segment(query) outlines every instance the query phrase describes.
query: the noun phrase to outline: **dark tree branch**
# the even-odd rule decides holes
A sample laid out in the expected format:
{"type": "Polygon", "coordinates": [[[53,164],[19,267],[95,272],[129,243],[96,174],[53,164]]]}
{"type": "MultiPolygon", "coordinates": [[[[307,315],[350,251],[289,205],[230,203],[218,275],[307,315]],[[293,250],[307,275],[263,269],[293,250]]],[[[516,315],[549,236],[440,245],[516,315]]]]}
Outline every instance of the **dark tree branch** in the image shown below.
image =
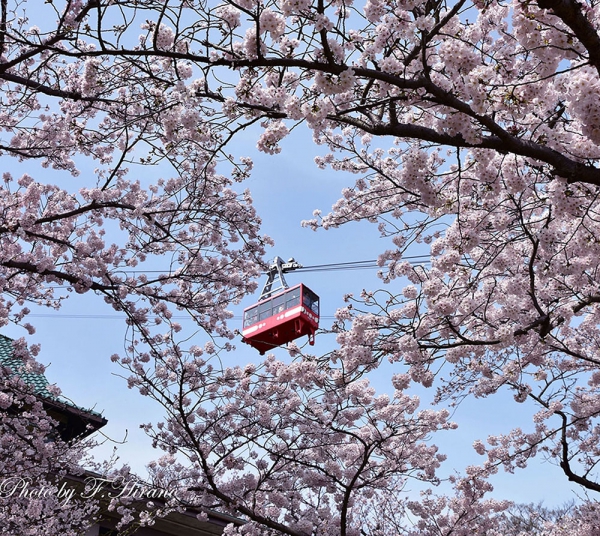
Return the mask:
{"type": "Polygon", "coordinates": [[[567,477],[569,481],[575,482],[585,488],[593,491],[600,492],[600,485],[597,483],[579,475],[574,472],[571,467],[570,462],[568,435],[568,422],[567,417],[562,411],[556,411],[556,414],[562,419],[561,434],[561,457],[560,466],[567,477]]]}
{"type": "Polygon", "coordinates": [[[408,124],[404,123],[392,124],[381,123],[373,125],[352,117],[341,117],[337,115],[333,115],[328,118],[334,121],[354,126],[374,135],[389,135],[397,137],[419,139],[428,142],[460,148],[474,148],[491,149],[503,153],[511,153],[521,156],[538,160],[552,166],[556,174],[567,179],[568,182],[583,182],[596,186],[600,186],[600,169],[594,166],[577,162],[550,148],[511,135],[503,131],[502,137],[494,135],[481,137],[478,143],[468,142],[460,135],[451,135],[426,127],[415,124],[408,124]]]}
{"type": "Polygon", "coordinates": [[[549,10],[560,19],[573,31],[575,35],[587,50],[590,64],[594,66],[600,74],[600,38],[596,30],[583,13],[582,8],[585,4],[580,3],[575,0],[538,0],[538,6],[542,9],[549,10]]]}

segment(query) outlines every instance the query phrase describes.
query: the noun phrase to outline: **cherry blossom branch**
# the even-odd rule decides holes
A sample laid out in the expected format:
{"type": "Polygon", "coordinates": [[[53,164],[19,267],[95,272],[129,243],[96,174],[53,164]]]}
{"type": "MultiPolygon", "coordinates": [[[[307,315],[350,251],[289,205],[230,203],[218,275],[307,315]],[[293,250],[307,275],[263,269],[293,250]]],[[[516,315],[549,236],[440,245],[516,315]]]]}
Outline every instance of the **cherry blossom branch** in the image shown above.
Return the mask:
{"type": "Polygon", "coordinates": [[[590,22],[583,12],[582,4],[572,0],[538,0],[538,6],[542,9],[549,10],[569,27],[585,48],[589,56],[589,61],[596,69],[600,74],[600,38],[596,29],[590,22]]]}
{"type": "MultiPolygon", "coordinates": [[[[460,135],[452,135],[441,133],[429,128],[412,124],[373,124],[354,118],[343,116],[331,115],[327,118],[344,124],[351,125],[371,134],[379,136],[394,136],[400,138],[408,138],[417,139],[437,144],[460,148],[475,148],[490,149],[503,153],[512,153],[541,161],[553,166],[556,174],[565,178],[570,182],[583,182],[600,187],[600,169],[594,166],[574,161],[551,149],[504,133],[502,137],[496,136],[482,136],[478,142],[468,142],[460,135]]],[[[441,100],[441,103],[450,104],[441,100]]]]}
{"type": "Polygon", "coordinates": [[[38,82],[31,78],[27,78],[7,72],[0,72],[0,78],[8,82],[12,82],[40,93],[50,96],[63,98],[69,100],[79,101],[79,100],[92,103],[104,103],[108,104],[114,102],[110,100],[95,96],[93,97],[87,97],[77,92],[66,91],[50,87],[38,82]]]}
{"type": "Polygon", "coordinates": [[[600,492],[600,484],[592,481],[573,472],[570,462],[568,431],[568,424],[566,415],[561,411],[556,411],[556,414],[562,419],[561,436],[561,457],[560,466],[563,470],[569,481],[575,482],[585,488],[593,491],[600,492]]]}

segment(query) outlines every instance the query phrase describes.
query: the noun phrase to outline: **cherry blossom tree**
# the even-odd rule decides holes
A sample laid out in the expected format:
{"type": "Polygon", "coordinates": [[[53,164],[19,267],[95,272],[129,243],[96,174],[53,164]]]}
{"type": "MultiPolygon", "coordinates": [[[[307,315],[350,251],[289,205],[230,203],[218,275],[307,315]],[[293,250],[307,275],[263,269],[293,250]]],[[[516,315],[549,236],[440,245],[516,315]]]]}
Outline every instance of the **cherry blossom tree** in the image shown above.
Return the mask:
{"type": "MultiPolygon", "coordinates": [[[[65,297],[64,289],[78,293],[93,291],[127,315],[131,323],[141,327],[169,315],[166,304],[188,311],[205,330],[225,334],[226,307],[257,286],[254,280],[264,245],[248,192],[237,193],[231,186],[245,176],[246,170],[238,165],[229,179],[216,172],[217,164],[228,155],[222,155],[223,133],[202,132],[197,121],[201,114],[215,115],[213,108],[202,104],[202,99],[182,86],[163,103],[163,81],[141,85],[137,75],[153,79],[151,72],[140,73],[134,66],[112,65],[99,57],[76,58],[79,46],[91,54],[96,47],[78,37],[78,29],[90,28],[91,17],[102,7],[96,3],[67,2],[50,31],[32,25],[21,4],[2,3],[2,133],[1,148],[3,156],[14,156],[21,161],[36,159],[45,167],[68,173],[58,187],[27,174],[15,178],[8,170],[3,176],[2,201],[2,320],[22,322],[29,310],[22,307],[27,301],[56,308],[65,297]],[[165,177],[157,176],[154,182],[138,172],[161,162],[168,164],[165,177]],[[140,266],[149,265],[153,258],[160,258],[164,272],[150,277],[140,266]],[[69,189],[71,177],[77,177],[78,187],[69,189]]],[[[55,9],[50,2],[48,13],[36,12],[42,25],[55,9]]]]}
{"type": "MultiPolygon", "coordinates": [[[[599,252],[600,7],[595,0],[474,0],[369,0],[358,5],[349,0],[247,0],[214,2],[134,0],[57,0],[31,11],[26,4],[7,0],[0,4],[2,154],[77,177],[77,189],[7,172],[1,192],[2,321],[24,323],[28,301],[57,308],[69,291],[96,293],[127,316],[131,329],[125,355],[113,357],[133,372],[128,384],[164,404],[166,419],[146,429],[170,456],[156,465],[157,477],[184,482],[195,505],[222,507],[251,521],[236,532],[379,534],[414,530],[402,523],[411,515],[420,534],[472,533],[475,526],[502,533],[500,511],[508,505],[487,499],[488,476],[502,466],[511,472],[539,454],[559,464],[567,478],[591,492],[599,492],[598,355],[599,252]],[[254,289],[265,244],[249,194],[236,187],[252,170],[250,159],[227,154],[227,143],[243,128],[259,127],[258,150],[277,154],[280,141],[298,124],[305,124],[326,154],[317,157],[317,165],[358,175],[329,214],[316,213],[308,228],[333,228],[359,219],[375,223],[392,244],[380,257],[383,288],[347,298],[348,306],[338,310],[335,326],[339,348],[324,357],[297,354],[290,364],[273,359],[247,369],[220,366],[213,342],[191,348],[172,319],[173,310],[186,310],[226,350],[233,335],[226,323],[228,305],[254,289]],[[455,495],[439,498],[426,490],[421,501],[404,501],[401,491],[409,478],[435,483],[441,454],[425,439],[434,431],[453,427],[443,409],[419,411],[407,393],[413,383],[435,388],[440,404],[512,390],[516,403],[530,401],[538,406],[530,430],[484,438],[474,445],[485,461],[454,481],[455,495]],[[386,360],[397,367],[390,396],[373,394],[365,379],[386,360]],[[421,243],[430,248],[430,264],[416,267],[402,259],[421,243]],[[171,269],[151,277],[153,259],[167,255],[171,269]]],[[[588,508],[590,523],[574,533],[590,533],[594,509],[588,508]]]]}
{"type": "MultiPolygon", "coordinates": [[[[259,221],[254,212],[249,193],[233,186],[248,173],[244,165],[236,165],[228,178],[217,172],[217,166],[229,157],[220,150],[223,135],[199,132],[192,123],[201,109],[175,95],[165,107],[158,105],[157,87],[133,86],[133,102],[126,95],[126,88],[96,80],[95,69],[102,61],[70,59],[72,33],[77,24],[87,24],[92,4],[65,3],[57,12],[51,3],[26,14],[21,3],[1,3],[0,41],[2,80],[0,149],[5,167],[0,192],[0,285],[0,325],[16,322],[33,334],[36,329],[26,320],[32,304],[58,309],[69,295],[94,292],[123,314],[132,328],[131,347],[138,332],[148,342],[154,334],[151,329],[165,320],[174,331],[180,329],[170,322],[174,309],[186,310],[207,333],[232,338],[224,321],[232,314],[226,308],[254,288],[265,239],[258,234],[259,221]],[[166,131],[178,127],[181,114],[190,113],[189,134],[166,131]],[[33,26],[32,15],[41,27],[57,20],[50,31],[33,26]],[[146,268],[158,257],[160,272],[146,268]],[[157,165],[166,175],[144,171],[157,165]]],[[[3,452],[1,521],[2,531],[17,534],[80,534],[92,522],[95,500],[65,502],[59,493],[62,476],[75,475],[91,462],[85,456],[91,444],[66,444],[52,433],[55,427],[32,392],[22,394],[11,379],[3,386],[0,419],[3,452]],[[12,482],[26,482],[29,490],[9,489],[12,482]]],[[[37,368],[38,345],[27,346],[20,340],[17,349],[24,366],[37,368]]],[[[87,46],[77,38],[72,42],[87,46]]]]}
{"type": "Polygon", "coordinates": [[[432,432],[454,428],[447,410],[418,410],[419,400],[403,392],[405,377],[395,377],[396,391],[393,396],[379,395],[360,374],[346,374],[340,370],[328,370],[312,359],[286,364],[270,356],[263,365],[221,369],[213,365],[214,360],[193,349],[193,355],[158,359],[142,372],[137,367],[138,385],[143,392],[159,399],[166,409],[168,421],[145,425],[155,444],[169,453],[157,466],[157,481],[188,490],[187,501],[197,507],[218,507],[254,522],[232,530],[259,534],[265,529],[284,534],[336,533],[345,535],[360,534],[361,527],[374,526],[380,521],[375,514],[388,497],[394,498],[383,524],[372,532],[383,534],[402,513],[401,491],[411,480],[437,483],[436,470],[445,457],[426,441],[432,432]]]}
{"type": "Polygon", "coordinates": [[[0,531],[4,534],[64,536],[81,536],[99,522],[114,523],[125,535],[142,526],[154,524],[157,517],[163,517],[180,508],[176,501],[170,499],[169,490],[162,490],[132,474],[128,465],[117,466],[118,457],[98,462],[92,451],[100,442],[91,435],[103,420],[81,408],[75,407],[60,395],[59,389],[47,382],[43,368],[28,356],[27,347],[16,341],[12,358],[0,362],[0,531]],[[160,498],[156,503],[148,502],[152,498],[160,498]],[[82,419],[74,425],[72,419],[82,419]]]}
{"type": "Polygon", "coordinates": [[[72,444],[62,441],[56,423],[47,415],[40,397],[12,369],[2,366],[0,372],[1,385],[0,398],[0,531],[5,534],[18,534],[34,536],[42,533],[54,536],[65,535],[78,536],[93,524],[99,508],[97,499],[82,500],[81,493],[74,493],[75,487],[65,478],[83,474],[82,465],[91,444],[87,440],[72,444]]]}

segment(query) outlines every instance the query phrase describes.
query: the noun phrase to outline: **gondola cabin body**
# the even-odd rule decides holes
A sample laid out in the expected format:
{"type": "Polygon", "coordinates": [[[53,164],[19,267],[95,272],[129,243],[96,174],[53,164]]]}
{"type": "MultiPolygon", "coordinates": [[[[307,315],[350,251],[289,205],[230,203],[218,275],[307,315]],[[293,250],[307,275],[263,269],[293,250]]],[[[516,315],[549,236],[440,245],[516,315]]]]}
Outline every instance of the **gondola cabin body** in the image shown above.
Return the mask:
{"type": "Polygon", "coordinates": [[[319,322],[319,297],[305,285],[299,284],[258,302],[258,303],[244,310],[243,328],[242,333],[243,337],[242,341],[256,348],[261,355],[275,347],[286,344],[304,335],[308,335],[310,345],[314,345],[314,338],[319,322]]]}

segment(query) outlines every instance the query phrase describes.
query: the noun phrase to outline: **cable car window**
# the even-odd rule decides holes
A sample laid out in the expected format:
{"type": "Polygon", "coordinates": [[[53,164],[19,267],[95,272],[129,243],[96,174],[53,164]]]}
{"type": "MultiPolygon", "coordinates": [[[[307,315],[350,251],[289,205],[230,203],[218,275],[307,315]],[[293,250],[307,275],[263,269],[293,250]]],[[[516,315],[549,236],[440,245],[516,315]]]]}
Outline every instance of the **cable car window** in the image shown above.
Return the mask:
{"type": "Polygon", "coordinates": [[[295,288],[286,293],[286,309],[288,309],[296,305],[300,305],[300,288],[295,288]]]}
{"type": "Polygon", "coordinates": [[[318,315],[319,313],[319,299],[317,295],[313,293],[310,289],[304,287],[303,298],[303,303],[305,307],[313,312],[318,315]]]}
{"type": "Polygon", "coordinates": [[[317,295],[307,288],[304,288],[303,297],[303,303],[305,307],[313,312],[318,315],[319,313],[319,299],[317,295]]]}
{"type": "Polygon", "coordinates": [[[272,304],[271,300],[267,300],[259,304],[258,308],[258,312],[259,320],[263,320],[267,318],[272,315],[272,304]]]}
{"type": "Polygon", "coordinates": [[[282,295],[277,296],[272,299],[272,306],[273,314],[276,314],[283,311],[285,308],[286,299],[286,295],[284,294],[280,294],[282,295]]]}
{"type": "Polygon", "coordinates": [[[248,326],[254,324],[258,319],[258,307],[253,307],[253,308],[246,311],[245,310],[244,317],[244,326],[248,326]]]}

